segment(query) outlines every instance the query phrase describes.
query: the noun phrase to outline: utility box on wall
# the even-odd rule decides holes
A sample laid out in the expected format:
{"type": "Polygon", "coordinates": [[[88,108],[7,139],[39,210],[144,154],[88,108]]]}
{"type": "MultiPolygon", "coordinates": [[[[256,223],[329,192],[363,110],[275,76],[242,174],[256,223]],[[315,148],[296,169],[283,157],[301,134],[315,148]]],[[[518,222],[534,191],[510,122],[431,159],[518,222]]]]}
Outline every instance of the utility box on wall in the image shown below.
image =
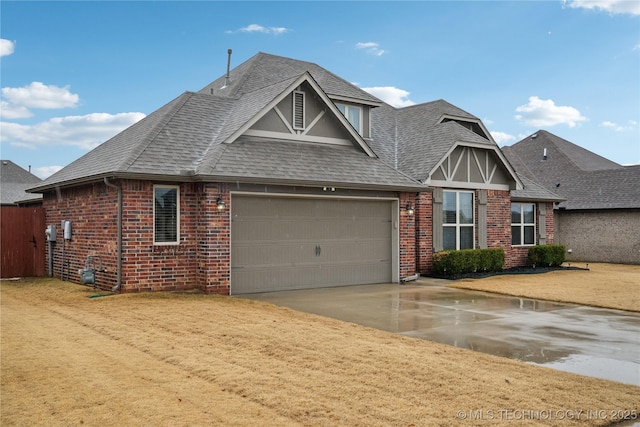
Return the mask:
{"type": "Polygon", "coordinates": [[[72,233],[71,222],[72,221],[65,220],[61,221],[61,227],[63,231],[63,238],[66,240],[71,240],[72,233]]]}
{"type": "Polygon", "coordinates": [[[48,225],[45,231],[45,233],[47,241],[52,242],[56,242],[56,235],[57,231],[55,225],[48,225]]]}

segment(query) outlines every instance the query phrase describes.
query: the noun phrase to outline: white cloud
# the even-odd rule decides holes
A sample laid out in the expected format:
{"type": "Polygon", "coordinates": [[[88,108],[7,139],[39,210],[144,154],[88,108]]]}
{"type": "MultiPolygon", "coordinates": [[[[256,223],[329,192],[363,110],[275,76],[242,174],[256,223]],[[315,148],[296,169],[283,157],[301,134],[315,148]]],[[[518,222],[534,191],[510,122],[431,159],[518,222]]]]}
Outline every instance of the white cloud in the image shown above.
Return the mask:
{"type": "Polygon", "coordinates": [[[234,31],[229,30],[225,32],[228,34],[232,34],[237,32],[252,33],[259,33],[276,35],[280,35],[291,31],[290,29],[283,27],[267,27],[257,24],[251,24],[247,26],[234,31]]]}
{"type": "Polygon", "coordinates": [[[100,113],[94,113],[82,116],[70,116],[53,118],[47,121],[31,125],[25,125],[8,122],[0,122],[0,141],[16,146],[35,149],[39,145],[53,145],[74,146],[87,150],[92,149],[121,131],[145,117],[144,113],[133,112],[116,114],[100,113]]]}
{"type": "Polygon", "coordinates": [[[409,96],[410,92],[394,87],[387,86],[385,87],[377,87],[361,88],[370,94],[379,98],[388,104],[394,107],[398,108],[410,106],[416,103],[406,98],[409,96]]]}
{"type": "Polygon", "coordinates": [[[51,165],[53,166],[46,166],[34,168],[32,172],[37,176],[42,179],[45,179],[50,176],[57,172],[63,168],[63,166],[55,165],[51,165]]]}
{"type": "Polygon", "coordinates": [[[54,109],[70,107],[75,107],[79,101],[79,96],[70,92],[69,85],[61,88],[54,85],[46,85],[41,82],[32,82],[30,85],[17,88],[12,88],[8,87],[2,88],[2,95],[10,104],[27,108],[48,109],[54,109]]]}
{"type": "Polygon", "coordinates": [[[636,126],[637,126],[637,122],[633,120],[630,120],[626,126],[617,124],[617,123],[609,121],[605,121],[600,124],[601,127],[603,127],[611,129],[617,132],[633,131],[636,126]]]}
{"type": "Polygon", "coordinates": [[[32,117],[33,115],[29,109],[23,106],[13,105],[5,101],[0,101],[0,118],[13,120],[32,117]]]}
{"type": "Polygon", "coordinates": [[[386,52],[385,51],[379,48],[379,44],[374,42],[358,42],[360,43],[356,43],[356,48],[364,50],[368,53],[376,56],[380,56],[384,54],[386,52]]]}
{"type": "Polygon", "coordinates": [[[516,140],[516,137],[507,133],[501,132],[493,131],[492,130],[491,135],[495,141],[498,145],[504,145],[511,142],[516,140]]]}
{"type": "Polygon", "coordinates": [[[548,127],[566,123],[570,128],[576,127],[579,123],[588,120],[576,108],[568,106],[556,106],[552,99],[543,100],[536,96],[530,96],[528,104],[517,107],[515,111],[519,114],[514,117],[518,120],[522,121],[527,125],[538,127],[548,127]]]}
{"type": "Polygon", "coordinates": [[[15,45],[15,43],[9,40],[5,39],[0,39],[0,57],[10,55],[14,53],[15,45]]]}
{"type": "Polygon", "coordinates": [[[640,3],[636,0],[570,0],[564,4],[568,4],[570,8],[581,8],[600,11],[599,10],[605,11],[611,14],[623,14],[640,15],[640,3]]]}

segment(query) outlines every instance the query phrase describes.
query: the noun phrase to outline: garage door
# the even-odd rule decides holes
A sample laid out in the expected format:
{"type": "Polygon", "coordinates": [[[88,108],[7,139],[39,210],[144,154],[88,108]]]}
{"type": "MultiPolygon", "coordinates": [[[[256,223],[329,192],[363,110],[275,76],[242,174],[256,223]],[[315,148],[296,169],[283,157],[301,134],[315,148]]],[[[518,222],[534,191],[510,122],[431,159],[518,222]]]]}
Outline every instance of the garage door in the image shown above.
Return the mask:
{"type": "Polygon", "coordinates": [[[237,294],[296,289],[390,282],[392,278],[392,201],[375,200],[289,198],[232,195],[231,256],[231,294],[237,294]]]}

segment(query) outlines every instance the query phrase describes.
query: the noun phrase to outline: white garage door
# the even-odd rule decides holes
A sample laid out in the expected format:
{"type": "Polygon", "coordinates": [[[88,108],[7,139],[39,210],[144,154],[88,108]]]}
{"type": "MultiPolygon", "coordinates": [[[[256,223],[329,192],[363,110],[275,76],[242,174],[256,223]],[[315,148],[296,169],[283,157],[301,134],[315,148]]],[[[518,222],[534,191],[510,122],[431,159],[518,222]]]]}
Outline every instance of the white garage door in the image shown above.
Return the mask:
{"type": "Polygon", "coordinates": [[[231,254],[231,293],[236,294],[295,289],[392,282],[392,202],[386,200],[290,198],[232,195],[231,254]]]}

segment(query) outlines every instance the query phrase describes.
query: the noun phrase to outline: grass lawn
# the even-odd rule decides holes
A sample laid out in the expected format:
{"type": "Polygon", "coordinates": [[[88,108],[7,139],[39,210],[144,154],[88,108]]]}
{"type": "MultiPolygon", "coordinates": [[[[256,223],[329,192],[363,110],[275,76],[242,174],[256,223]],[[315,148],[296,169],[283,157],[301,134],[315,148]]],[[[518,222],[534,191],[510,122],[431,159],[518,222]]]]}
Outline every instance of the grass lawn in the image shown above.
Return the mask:
{"type": "Polygon", "coordinates": [[[640,387],[568,373],[467,350],[403,336],[249,300],[190,293],[131,294],[89,298],[98,293],[90,288],[48,278],[0,282],[1,335],[0,422],[1,426],[70,425],[121,426],[125,425],[324,426],[480,426],[546,425],[608,425],[625,415],[640,414],[640,387]]]}
{"type": "MultiPolygon", "coordinates": [[[[464,279],[452,282],[449,286],[457,288],[477,290],[531,298],[564,302],[600,307],[640,312],[640,266],[598,263],[590,263],[587,270],[577,270],[555,271],[538,274],[499,275],[481,279],[464,279]]],[[[586,267],[584,263],[577,264],[573,266],[586,267]]]]}

